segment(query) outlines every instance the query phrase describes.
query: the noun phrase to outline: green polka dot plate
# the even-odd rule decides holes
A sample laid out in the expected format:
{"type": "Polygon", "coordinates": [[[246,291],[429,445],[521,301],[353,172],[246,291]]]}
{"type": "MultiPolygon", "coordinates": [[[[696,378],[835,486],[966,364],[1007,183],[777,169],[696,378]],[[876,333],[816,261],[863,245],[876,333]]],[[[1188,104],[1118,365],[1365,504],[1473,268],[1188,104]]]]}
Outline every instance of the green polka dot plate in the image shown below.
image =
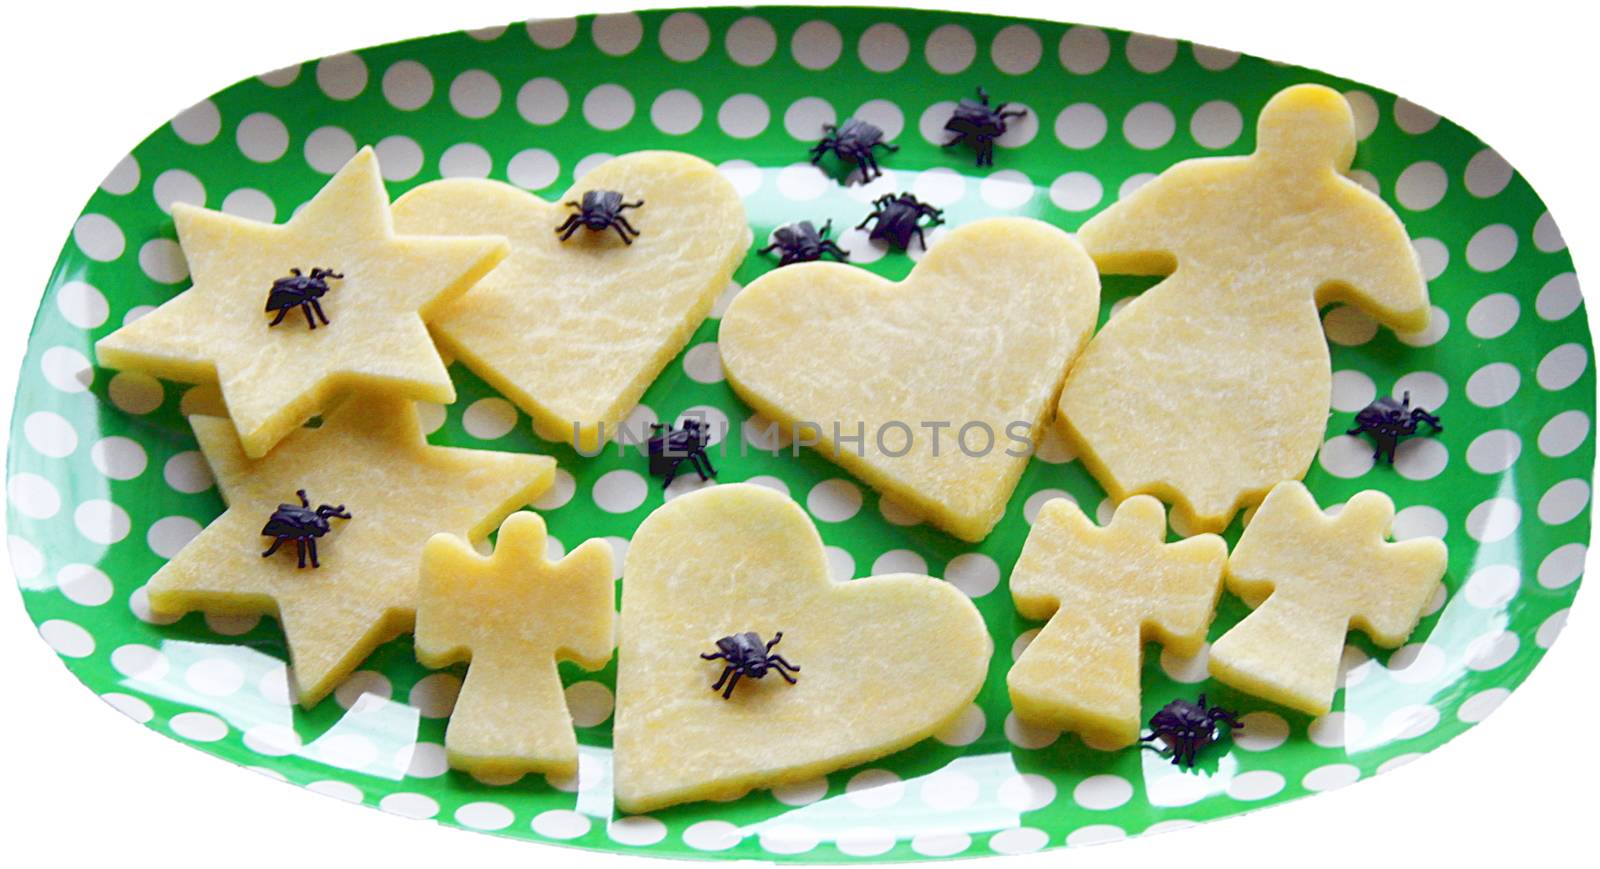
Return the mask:
{"type": "MultiPolygon", "coordinates": [[[[31,617],[74,676],[137,722],[198,749],[325,794],[414,817],[521,838],[629,853],[789,861],[886,861],[1032,851],[1179,827],[1350,784],[1405,763],[1484,719],[1524,679],[1560,632],[1584,568],[1594,447],[1595,382],[1580,289],[1558,229],[1532,188],[1488,146],[1427,109],[1364,85],[1207,46],[1045,22],[913,11],[774,9],[666,11],[511,25],[371,48],[261,75],[202,100],[150,135],[111,171],[74,226],[37,314],[17,396],[7,470],[11,555],[31,617]],[[1435,305],[1427,332],[1394,336],[1351,307],[1325,311],[1334,382],[1326,442],[1305,481],[1324,506],[1377,487],[1396,501],[1395,536],[1442,535],[1451,547],[1447,580],[1409,644],[1391,654],[1351,635],[1333,712],[1314,720],[1208,682],[1204,656],[1181,660],[1149,646],[1143,673],[1145,717],[1173,697],[1200,692],[1243,713],[1246,728],[1186,773],[1149,751],[1099,751],[1075,737],[1024,726],[1011,716],[1003,676],[1039,626],[1015,615],[1004,580],[1044,499],[1069,496],[1106,521],[1111,505],[1071,452],[1049,438],[1029,465],[999,527],[976,547],[922,526],[815,455],[734,450],[716,457],[723,482],[756,479],[788,492],[814,515],[839,579],[907,569],[945,577],[974,599],[997,650],[978,702],[935,739],[863,767],[725,803],[691,804],[632,818],[614,812],[609,781],[614,665],[596,674],[561,667],[582,748],[577,778],[482,780],[447,770],[441,740],[462,670],[431,672],[416,664],[408,636],[382,646],[334,696],[308,713],[289,704],[282,636],[271,619],[152,616],[142,588],[150,575],[223,507],[183,416],[184,387],[94,366],[92,342],[177,293],[188,281],[168,210],[182,200],[264,220],[286,220],[362,143],[375,145],[392,195],[439,176],[493,176],[553,198],[577,175],[613,154],[654,147],[687,151],[715,162],[742,194],[759,247],[775,226],[802,218],[854,227],[878,193],[905,189],[944,209],[953,226],[992,214],[1030,215],[1069,229],[1181,158],[1249,151],[1254,117],[1275,91],[1311,80],[1347,94],[1361,139],[1352,175],[1394,205],[1415,241],[1435,305]],[[869,120],[900,146],[875,184],[845,188],[806,159],[822,124],[853,116],[869,120]],[[1404,392],[1446,420],[1442,436],[1409,440],[1393,466],[1373,466],[1369,447],[1343,434],[1353,413],[1379,395],[1404,392]],[[952,103],[980,86],[1028,111],[999,141],[994,168],[975,169],[970,151],[940,147],[952,103]]],[[[433,443],[548,453],[560,461],[559,483],[534,506],[548,519],[554,551],[599,536],[621,550],[648,511],[696,483],[651,486],[637,454],[586,456],[535,437],[525,416],[459,365],[457,404],[423,409],[433,443]]],[[[648,392],[634,422],[698,411],[738,428],[750,415],[723,380],[715,341],[726,300],[774,263],[751,252],[718,307],[648,392]]],[[[899,279],[913,264],[849,229],[840,241],[862,267],[899,279]]],[[[1106,277],[1106,315],[1151,280],[1106,277]]],[[[1212,639],[1241,619],[1245,605],[1225,595],[1212,639]]]]}

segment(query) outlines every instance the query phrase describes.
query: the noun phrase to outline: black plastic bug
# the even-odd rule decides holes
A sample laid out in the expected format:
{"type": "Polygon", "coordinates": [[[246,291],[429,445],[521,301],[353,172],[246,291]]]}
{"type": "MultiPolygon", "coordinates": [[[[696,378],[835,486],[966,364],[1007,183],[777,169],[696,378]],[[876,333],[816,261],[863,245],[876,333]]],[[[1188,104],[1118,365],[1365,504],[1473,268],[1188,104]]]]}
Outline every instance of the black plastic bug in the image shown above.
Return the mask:
{"type": "Polygon", "coordinates": [[[1152,717],[1149,723],[1152,734],[1141,738],[1141,742],[1160,741],[1176,766],[1192,768],[1199,750],[1218,741],[1216,723],[1228,724],[1229,732],[1244,729],[1235,712],[1216,706],[1208,706],[1203,692],[1195,703],[1181,698],[1174,699],[1152,717]]]}
{"type": "Polygon", "coordinates": [[[272,285],[265,308],[266,313],[277,311],[277,316],[268,324],[270,328],[282,322],[291,310],[299,308],[304,314],[310,329],[318,328],[313,313],[326,325],[330,323],[318,301],[330,290],[328,279],[341,279],[345,276],[330,269],[313,267],[309,275],[303,274],[299,268],[291,268],[289,276],[276,279],[272,285]]]}
{"type": "Polygon", "coordinates": [[[859,119],[850,118],[842,126],[824,125],[825,136],[811,150],[811,163],[816,166],[830,150],[842,160],[856,164],[860,170],[860,180],[865,183],[883,174],[874,153],[875,148],[881,147],[895,153],[899,147],[883,140],[883,131],[875,125],[859,119]]]}
{"type": "Polygon", "coordinates": [[[1026,109],[1006,110],[1010,104],[1003,102],[991,108],[986,91],[980,86],[977,90],[978,99],[962,98],[943,129],[956,135],[942,146],[947,148],[963,143],[969,143],[976,153],[976,166],[993,166],[994,140],[1007,133],[1007,120],[1026,116],[1026,109]]]}
{"type": "Polygon", "coordinates": [[[865,229],[870,222],[876,221],[868,236],[874,240],[882,239],[898,250],[906,251],[913,236],[926,248],[922,220],[925,216],[931,220],[927,227],[937,226],[944,222],[942,210],[921,202],[911,193],[881,195],[874,203],[874,210],[858,225],[857,229],[865,229]]]}
{"type": "Polygon", "coordinates": [[[663,488],[670,486],[682,464],[687,461],[703,481],[717,474],[705,452],[710,440],[711,434],[708,427],[699,419],[689,418],[684,420],[681,427],[675,428],[670,425],[657,423],[650,426],[657,434],[648,440],[649,472],[652,476],[664,476],[663,488]]]}
{"type": "Polygon", "coordinates": [[[1390,396],[1380,397],[1357,414],[1354,427],[1347,431],[1347,436],[1363,433],[1370,435],[1376,447],[1374,460],[1386,458],[1389,463],[1393,464],[1396,449],[1401,438],[1416,434],[1420,423],[1427,422],[1435,433],[1443,432],[1443,428],[1439,418],[1423,409],[1410,407],[1409,392],[1404,392],[1401,401],[1397,402],[1390,396]]]}
{"type": "Polygon", "coordinates": [[[784,632],[778,630],[771,641],[763,644],[759,634],[752,632],[737,633],[717,640],[717,652],[700,654],[704,660],[723,660],[726,664],[721,675],[712,687],[713,692],[721,690],[724,700],[729,698],[742,676],[761,680],[769,670],[777,673],[791,685],[798,683],[791,673],[798,673],[801,668],[788,662],[781,655],[771,654],[771,649],[781,641],[784,632]]]}
{"type": "Polygon", "coordinates": [[[297,490],[301,505],[284,503],[272,514],[262,531],[262,535],[275,538],[269,549],[262,553],[263,558],[271,556],[287,541],[293,541],[297,544],[298,568],[305,568],[309,551],[311,567],[319,567],[316,539],[330,532],[329,518],[351,519],[351,514],[345,511],[344,505],[332,506],[324,504],[312,510],[305,489],[297,490]]]}
{"type": "Polygon", "coordinates": [[[570,238],[580,227],[591,231],[602,232],[609,228],[614,229],[624,242],[631,245],[633,237],[641,235],[620,213],[627,209],[638,208],[645,204],[643,200],[631,203],[624,202],[622,193],[614,191],[593,190],[584,192],[581,202],[569,201],[565,205],[578,210],[555,230],[563,242],[570,238]]]}
{"type": "Polygon", "coordinates": [[[830,254],[840,261],[848,261],[848,253],[828,238],[831,227],[831,219],[819,230],[808,220],[779,227],[774,231],[772,243],[758,251],[759,254],[767,254],[775,249],[780,251],[779,267],[794,263],[820,260],[824,254],[830,254]]]}

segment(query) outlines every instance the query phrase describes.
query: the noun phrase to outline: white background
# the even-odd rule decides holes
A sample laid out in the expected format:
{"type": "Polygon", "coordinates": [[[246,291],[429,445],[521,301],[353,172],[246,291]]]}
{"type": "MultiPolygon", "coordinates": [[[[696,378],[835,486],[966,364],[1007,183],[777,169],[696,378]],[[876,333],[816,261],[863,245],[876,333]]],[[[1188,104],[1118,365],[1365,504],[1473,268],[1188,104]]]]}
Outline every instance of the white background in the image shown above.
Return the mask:
{"type": "MultiPolygon", "coordinates": [[[[452,2],[419,4],[275,0],[86,3],[60,1],[8,5],[0,46],[0,87],[4,90],[0,201],[0,409],[8,420],[20,358],[39,295],[73,220],[106,171],[145,134],[194,101],[247,76],[334,52],[437,32],[523,19],[671,3],[452,2]]],[[[96,867],[211,864],[216,866],[433,865],[462,862],[639,866],[644,860],[578,852],[445,829],[324,798],[238,769],[131,723],[77,684],[36,634],[15,593],[0,588],[0,854],[96,867]]],[[[1161,865],[1175,869],[1313,865],[1568,865],[1592,859],[1600,778],[1600,629],[1589,589],[1561,639],[1524,685],[1484,724],[1408,766],[1349,788],[1186,831],[1063,853],[995,858],[1011,869],[1161,865]]],[[[1600,138],[1595,117],[1596,55],[1592,16],[1575,3],[1349,2],[1338,4],[1196,2],[964,2],[916,4],[1032,16],[1152,32],[1307,65],[1397,92],[1454,120],[1495,146],[1538,189],[1562,228],[1581,275],[1593,282],[1600,266],[1600,138]]]]}

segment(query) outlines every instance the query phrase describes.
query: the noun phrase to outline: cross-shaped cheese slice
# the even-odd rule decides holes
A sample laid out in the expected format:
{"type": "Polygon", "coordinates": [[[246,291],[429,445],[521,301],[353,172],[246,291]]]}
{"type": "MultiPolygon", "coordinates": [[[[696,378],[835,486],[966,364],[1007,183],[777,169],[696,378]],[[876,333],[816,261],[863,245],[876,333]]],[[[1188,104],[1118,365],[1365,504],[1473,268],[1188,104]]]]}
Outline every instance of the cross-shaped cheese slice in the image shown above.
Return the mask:
{"type": "Polygon", "coordinates": [[[555,660],[571,660],[588,670],[600,669],[610,659],[614,643],[613,558],[609,544],[592,538],[555,563],[546,558],[546,523],[533,512],[517,512],[501,525],[493,555],[479,555],[464,539],[444,534],[433,537],[424,549],[415,635],[417,657],[424,665],[437,668],[470,659],[470,666],[449,722],[445,742],[450,766],[476,774],[551,773],[569,775],[577,770],[578,747],[555,660]]]}
{"type": "Polygon", "coordinates": [[[482,540],[506,514],[538,497],[554,479],[555,461],[547,456],[431,446],[423,438],[414,401],[388,396],[362,394],[348,397],[325,416],[320,427],[297,429],[260,460],[246,457],[230,419],[193,415],[190,421],[228,508],[150,579],[149,600],[152,610],[175,615],[194,610],[227,615],[266,614],[278,617],[287,639],[299,701],[312,708],[380,644],[412,628],[423,547],[432,535],[446,531],[482,540]],[[320,568],[298,568],[293,544],[270,557],[261,556],[271,542],[261,531],[280,503],[294,501],[298,489],[307,490],[313,504],[344,505],[352,518],[331,520],[332,528],[319,541],[320,568]]]}
{"type": "Polygon", "coordinates": [[[1140,674],[1144,641],[1154,638],[1178,655],[1194,655],[1201,649],[1220,594],[1227,551],[1222,538],[1208,533],[1173,543],[1165,543],[1166,521],[1161,503],[1151,496],[1135,496],[1119,505],[1109,525],[1099,528],[1069,499],[1054,499],[1043,505],[1009,581],[1018,613],[1029,619],[1050,619],[1011,669],[1007,679],[1014,710],[1023,721],[1056,729],[1071,730],[1102,746],[1126,746],[1138,741],[1140,728],[1140,674]]]}
{"type": "Polygon", "coordinates": [[[274,225],[179,203],[172,214],[194,286],[102,339],[95,346],[101,364],[185,382],[219,384],[246,457],[257,458],[347,391],[358,389],[442,403],[454,402],[455,391],[425,323],[505,258],[510,248],[504,237],[396,235],[376,155],[367,147],[356,154],[287,224],[274,225]],[[265,305],[276,281],[297,268],[309,276],[313,268],[329,268],[343,277],[327,279],[328,291],[318,300],[330,322],[312,330],[296,309],[275,327],[265,305]]]}
{"type": "Polygon", "coordinates": [[[1325,515],[1303,484],[1285,481],[1271,491],[1245,529],[1228,561],[1227,588],[1257,608],[1213,644],[1208,663],[1214,677],[1243,691],[1313,715],[1328,713],[1337,685],[1338,666],[1348,630],[1361,629],[1378,645],[1394,649],[1407,641],[1446,569],[1448,556],[1444,542],[1431,537],[1392,543],[1385,541],[1395,510],[1388,496],[1373,490],[1354,495],[1336,516],[1325,515]]]}

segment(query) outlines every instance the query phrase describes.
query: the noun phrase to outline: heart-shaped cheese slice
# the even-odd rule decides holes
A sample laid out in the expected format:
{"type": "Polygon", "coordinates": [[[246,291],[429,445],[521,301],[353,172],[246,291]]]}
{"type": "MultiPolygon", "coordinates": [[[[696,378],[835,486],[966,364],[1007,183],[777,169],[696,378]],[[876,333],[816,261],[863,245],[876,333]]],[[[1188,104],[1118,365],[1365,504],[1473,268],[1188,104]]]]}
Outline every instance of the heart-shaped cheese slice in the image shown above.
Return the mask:
{"type": "Polygon", "coordinates": [[[585,174],[560,200],[552,203],[505,183],[478,179],[447,179],[423,184],[394,203],[394,222],[401,232],[473,236],[489,230],[510,240],[511,254],[470,291],[440,313],[433,329],[442,346],[531,416],[536,431],[545,438],[594,448],[603,423],[608,438],[702,321],[748,249],[751,235],[737,191],[709,162],[677,152],[639,152],[615,158],[585,174]],[[645,202],[621,213],[640,234],[627,244],[613,228],[597,232],[579,228],[563,243],[555,230],[577,212],[565,203],[582,200],[585,191],[616,191],[628,202],[645,202]]]}
{"type": "Polygon", "coordinates": [[[736,297],[722,320],[719,343],[727,378],[745,401],[869,484],[958,537],[975,542],[985,537],[1002,515],[1069,366],[1096,325],[1100,282],[1091,260],[1071,236],[1041,221],[998,217],[957,228],[930,250],[905,281],[895,283],[848,265],[818,262],[786,266],[760,277],[736,297]]]}
{"type": "Polygon", "coordinates": [[[927,576],[896,574],[840,583],[830,580],[822,542],[806,514],[786,496],[750,483],[717,486],[677,498],[653,512],[637,530],[625,558],[613,757],[616,806],[626,812],[642,812],[691,800],[718,799],[808,778],[892,753],[938,731],[966,710],[984,681],[993,646],[977,608],[957,588],[927,576]],[[782,630],[782,643],[772,650],[799,668],[796,684],[789,685],[773,670],[760,680],[745,678],[727,700],[711,688],[724,664],[703,659],[721,637],[753,630],[766,641],[782,630]]]}

